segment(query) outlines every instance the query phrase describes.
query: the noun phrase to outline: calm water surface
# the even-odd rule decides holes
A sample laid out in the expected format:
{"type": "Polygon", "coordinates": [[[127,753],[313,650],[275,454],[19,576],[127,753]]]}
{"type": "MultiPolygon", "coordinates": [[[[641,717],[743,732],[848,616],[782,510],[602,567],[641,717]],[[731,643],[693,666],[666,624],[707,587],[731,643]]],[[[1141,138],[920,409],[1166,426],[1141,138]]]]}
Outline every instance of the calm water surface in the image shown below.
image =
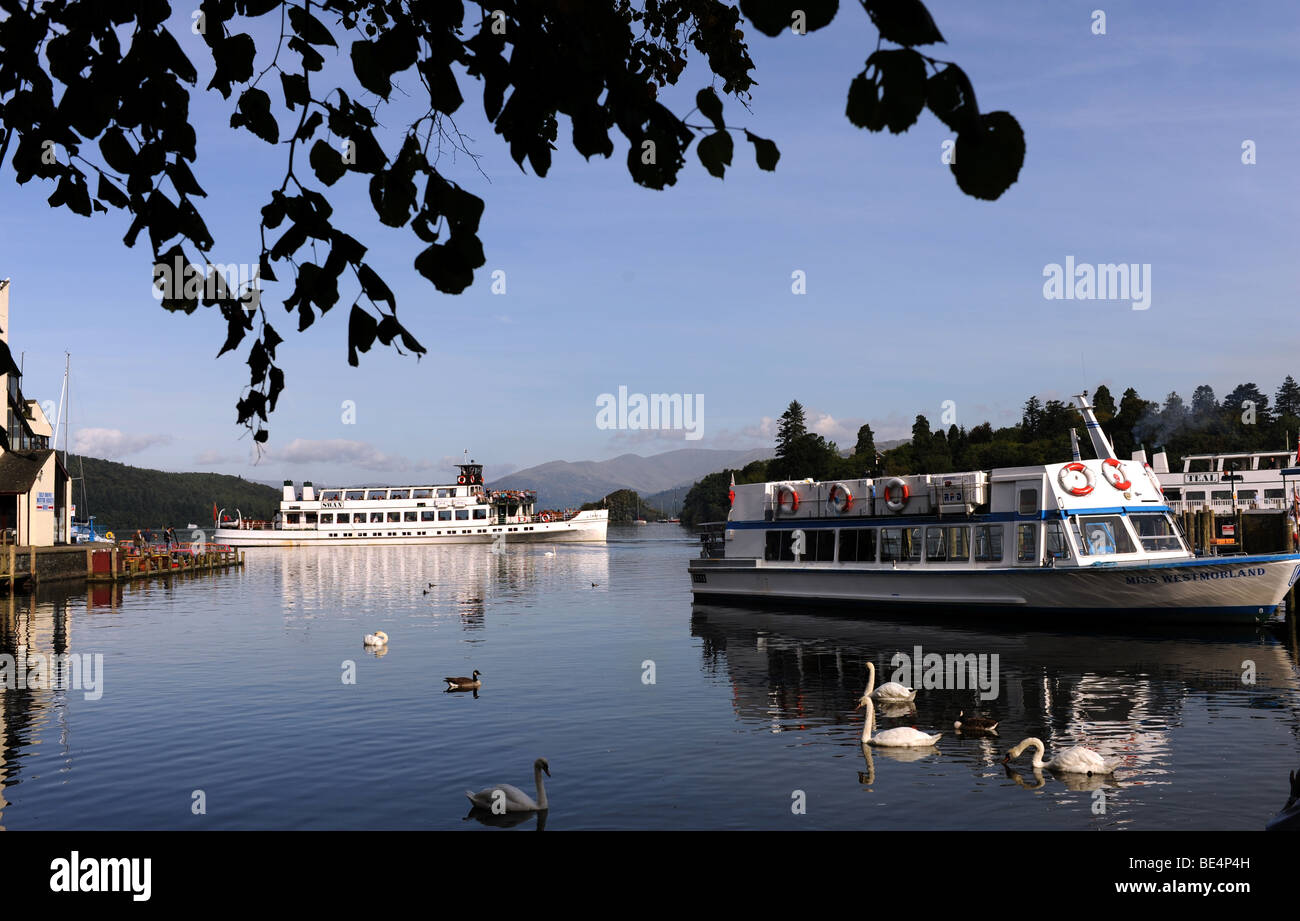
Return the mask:
{"type": "Polygon", "coordinates": [[[485,547],[250,550],[245,571],[121,587],[65,590],[0,601],[0,651],[103,655],[103,697],[92,701],[79,689],[12,688],[0,694],[0,828],[487,829],[467,813],[463,791],[506,781],[532,793],[532,761],[544,755],[551,765],[549,828],[1257,829],[1282,806],[1299,755],[1300,703],[1294,635],[1282,630],[1134,634],[1027,631],[1021,626],[988,626],[956,614],[950,624],[855,620],[792,610],[760,612],[691,603],[685,565],[698,546],[674,525],[611,529],[607,546],[512,547],[498,556],[485,547]],[[864,752],[857,704],[871,660],[882,682],[893,676],[892,656],[919,647],[926,653],[998,656],[997,698],[982,703],[974,689],[922,689],[913,712],[877,711],[877,730],[903,724],[946,733],[936,749],[864,752]],[[1008,746],[1031,734],[1056,747],[1084,743],[1125,764],[1111,780],[1036,775],[1025,758],[1010,772],[999,763],[1008,746]],[[951,729],[960,708],[1000,718],[999,737],[966,738],[951,729]],[[442,678],[477,670],[484,675],[479,696],[443,693],[442,678]],[[392,638],[382,656],[364,650],[361,636],[378,629],[392,638]],[[195,791],[202,790],[207,814],[192,814],[195,791]]]}

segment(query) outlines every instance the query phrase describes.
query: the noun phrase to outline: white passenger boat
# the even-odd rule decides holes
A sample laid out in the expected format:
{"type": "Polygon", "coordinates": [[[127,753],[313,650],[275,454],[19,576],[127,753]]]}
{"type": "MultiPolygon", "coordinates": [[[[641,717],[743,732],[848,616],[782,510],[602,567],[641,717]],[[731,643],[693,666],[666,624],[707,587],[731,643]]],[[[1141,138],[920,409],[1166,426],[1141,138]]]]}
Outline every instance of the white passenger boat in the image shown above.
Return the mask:
{"type": "Polygon", "coordinates": [[[706,534],[703,554],[688,565],[697,601],[816,601],[861,607],[1007,614],[1108,616],[1123,621],[1166,619],[1182,622],[1239,622],[1268,620],[1300,575],[1300,554],[1198,557],[1190,551],[1150,466],[1116,458],[1083,394],[1077,398],[1098,458],[1058,464],[836,482],[788,481],[733,486],[731,512],[717,535],[706,534]]]}
{"type": "Polygon", "coordinates": [[[1300,495],[1300,461],[1295,450],[1272,451],[1190,455],[1183,457],[1183,470],[1171,472],[1165,452],[1155,453],[1152,458],[1153,469],[1173,511],[1211,509],[1223,515],[1239,510],[1252,511],[1294,510],[1300,495]]]}
{"type": "Polygon", "coordinates": [[[213,541],[236,547],[265,546],[321,546],[439,544],[446,543],[493,543],[499,546],[520,542],[605,542],[608,520],[608,510],[537,512],[535,490],[488,490],[484,485],[481,464],[463,463],[455,484],[424,486],[332,488],[317,490],[307,481],[300,490],[286,480],[280,510],[271,521],[248,520],[238,513],[230,520],[218,512],[213,541]]]}

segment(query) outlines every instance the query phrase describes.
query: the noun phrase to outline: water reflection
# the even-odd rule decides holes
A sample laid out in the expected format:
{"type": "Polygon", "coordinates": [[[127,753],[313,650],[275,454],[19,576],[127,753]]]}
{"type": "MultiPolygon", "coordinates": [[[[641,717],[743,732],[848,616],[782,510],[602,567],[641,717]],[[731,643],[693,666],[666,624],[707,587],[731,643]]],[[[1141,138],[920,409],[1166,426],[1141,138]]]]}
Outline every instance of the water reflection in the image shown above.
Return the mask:
{"type": "MultiPolygon", "coordinates": [[[[1017,632],[1015,627],[944,626],[697,604],[692,607],[691,635],[701,639],[704,668],[730,680],[733,711],[742,721],[781,732],[818,726],[859,735],[863,726],[851,709],[865,686],[867,661],[873,662],[885,680],[895,652],[996,656],[999,668],[995,698],[984,701],[973,687],[922,687],[914,710],[880,711],[882,731],[889,722],[947,732],[962,709],[1000,720],[1001,738],[960,734],[960,757],[988,767],[999,761],[1012,744],[1028,735],[1043,738],[1050,750],[1082,744],[1122,763],[1121,778],[1140,775],[1145,785],[1164,783],[1173,759],[1173,738],[1193,702],[1213,716],[1246,707],[1267,707],[1287,711],[1292,733],[1300,721],[1294,651],[1264,631],[1248,629],[1187,633],[1017,632]]],[[[935,752],[877,749],[875,754],[896,760],[932,757],[935,752]]],[[[1086,779],[1061,778],[1070,790],[1095,789],[1086,779]]],[[[1244,730],[1236,744],[1249,744],[1244,730]]]]}

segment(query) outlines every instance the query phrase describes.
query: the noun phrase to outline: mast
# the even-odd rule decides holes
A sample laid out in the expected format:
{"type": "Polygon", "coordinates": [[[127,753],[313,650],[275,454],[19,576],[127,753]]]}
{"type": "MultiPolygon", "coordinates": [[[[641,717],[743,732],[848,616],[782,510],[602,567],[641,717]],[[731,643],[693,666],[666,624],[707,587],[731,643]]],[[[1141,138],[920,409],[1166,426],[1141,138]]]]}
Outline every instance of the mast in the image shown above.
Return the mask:
{"type": "Polygon", "coordinates": [[[1077,432],[1075,428],[1071,427],[1069,431],[1071,443],[1072,459],[1075,463],[1081,461],[1081,456],[1077,432]]]}
{"type": "Polygon", "coordinates": [[[1084,418],[1089,437],[1099,460],[1112,459],[1119,460],[1115,456],[1113,449],[1101,429],[1094,412],[1094,407],[1088,403],[1087,390],[1073,396],[1078,403],[1078,410],[1084,418]]]}

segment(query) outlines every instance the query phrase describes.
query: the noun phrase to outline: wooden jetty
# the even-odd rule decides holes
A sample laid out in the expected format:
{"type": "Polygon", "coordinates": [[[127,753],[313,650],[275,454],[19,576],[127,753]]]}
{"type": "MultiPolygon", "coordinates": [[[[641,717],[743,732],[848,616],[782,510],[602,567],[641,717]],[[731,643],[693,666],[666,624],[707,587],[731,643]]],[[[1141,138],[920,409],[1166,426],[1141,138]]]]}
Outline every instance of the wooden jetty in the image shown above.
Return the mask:
{"type": "Polygon", "coordinates": [[[123,582],[137,579],[186,573],[223,570],[244,565],[244,553],[222,544],[184,544],[177,546],[146,545],[138,547],[131,541],[121,541],[110,547],[87,547],[86,552],[86,579],[90,582],[123,582]]]}
{"type": "Polygon", "coordinates": [[[81,579],[91,582],[124,582],[153,577],[169,577],[176,574],[220,571],[245,565],[243,552],[221,544],[138,545],[133,541],[120,541],[112,544],[99,543],[48,547],[8,545],[0,547],[0,591],[7,587],[11,595],[16,586],[26,588],[40,583],[81,579]]]}

